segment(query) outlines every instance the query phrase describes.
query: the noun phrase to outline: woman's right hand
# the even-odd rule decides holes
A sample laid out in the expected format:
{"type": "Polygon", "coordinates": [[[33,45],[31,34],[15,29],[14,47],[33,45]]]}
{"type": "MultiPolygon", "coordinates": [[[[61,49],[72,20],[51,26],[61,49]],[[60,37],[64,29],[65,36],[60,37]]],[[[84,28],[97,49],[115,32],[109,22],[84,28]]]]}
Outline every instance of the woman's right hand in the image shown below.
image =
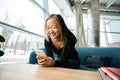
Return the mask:
{"type": "Polygon", "coordinates": [[[38,61],[38,64],[43,65],[47,64],[46,63],[46,57],[44,56],[38,56],[36,57],[38,61]]]}

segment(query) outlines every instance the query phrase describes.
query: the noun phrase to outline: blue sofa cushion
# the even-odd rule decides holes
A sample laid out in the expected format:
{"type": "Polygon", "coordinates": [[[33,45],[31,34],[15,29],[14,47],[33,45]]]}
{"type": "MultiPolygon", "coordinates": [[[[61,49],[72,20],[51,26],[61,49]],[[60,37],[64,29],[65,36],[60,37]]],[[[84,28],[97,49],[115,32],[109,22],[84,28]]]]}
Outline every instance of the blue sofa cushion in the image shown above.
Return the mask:
{"type": "Polygon", "coordinates": [[[108,47],[76,47],[76,49],[79,54],[80,59],[81,63],[81,65],[85,65],[85,57],[88,55],[92,55],[105,56],[111,56],[112,57],[111,64],[112,67],[120,67],[120,62],[119,64],[120,60],[120,54],[119,54],[120,52],[120,48],[114,48],[110,47],[112,48],[108,47]]]}
{"type": "MultiPolygon", "coordinates": [[[[120,51],[120,48],[114,48],[100,47],[76,47],[77,53],[78,51],[78,55],[80,58],[80,64],[79,69],[84,70],[98,71],[96,70],[98,69],[91,68],[86,66],[85,64],[85,60],[86,56],[90,55],[105,56],[111,56],[112,57],[111,62],[111,66],[114,67],[119,67],[120,69],[120,62],[119,64],[120,60],[120,53],[119,55],[120,51]]],[[[34,51],[30,54],[29,61],[29,63],[32,64],[37,64],[36,55],[34,51]]],[[[43,50],[46,52],[45,48],[40,48],[43,50]]]]}
{"type": "Polygon", "coordinates": [[[108,56],[102,56],[92,55],[88,55],[87,57],[86,55],[85,62],[86,66],[92,68],[100,68],[102,66],[111,66],[111,61],[112,57],[108,56]]]}

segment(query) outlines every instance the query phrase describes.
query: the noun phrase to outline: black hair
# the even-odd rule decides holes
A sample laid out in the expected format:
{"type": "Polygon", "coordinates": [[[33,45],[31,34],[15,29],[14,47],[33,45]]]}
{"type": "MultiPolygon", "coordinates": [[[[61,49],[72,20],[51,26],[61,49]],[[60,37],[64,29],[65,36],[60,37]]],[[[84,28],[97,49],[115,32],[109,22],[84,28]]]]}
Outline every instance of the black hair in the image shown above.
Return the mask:
{"type": "MultiPolygon", "coordinates": [[[[64,41],[64,46],[63,46],[63,49],[60,58],[62,58],[63,55],[64,55],[64,52],[66,47],[70,47],[67,44],[71,43],[71,45],[74,45],[74,43],[76,43],[77,40],[74,34],[68,29],[64,21],[63,18],[60,14],[52,14],[46,19],[46,23],[48,19],[50,19],[50,18],[55,18],[57,21],[60,27],[62,32],[62,39],[64,41]],[[72,42],[72,43],[71,43],[72,42]]],[[[48,40],[50,40],[50,37],[48,37],[48,40]]],[[[46,26],[46,25],[45,25],[46,26]]]]}
{"type": "MultiPolygon", "coordinates": [[[[61,15],[57,14],[52,14],[55,15],[58,17],[58,21],[62,30],[62,33],[63,39],[66,39],[64,40],[65,42],[67,38],[68,39],[68,38],[72,40],[70,41],[75,40],[76,42],[76,38],[73,33],[69,30],[64,21],[61,15]]],[[[68,41],[69,40],[67,40],[67,41],[68,41]]]]}
{"type": "Polygon", "coordinates": [[[57,14],[53,14],[50,16],[56,16],[57,18],[57,20],[60,26],[62,31],[62,35],[64,43],[64,46],[60,57],[61,59],[64,54],[65,48],[66,47],[67,47],[69,46],[65,44],[68,44],[72,42],[73,44],[70,45],[74,45],[74,42],[75,44],[77,40],[74,34],[69,30],[64,21],[61,15],[57,14]]]}

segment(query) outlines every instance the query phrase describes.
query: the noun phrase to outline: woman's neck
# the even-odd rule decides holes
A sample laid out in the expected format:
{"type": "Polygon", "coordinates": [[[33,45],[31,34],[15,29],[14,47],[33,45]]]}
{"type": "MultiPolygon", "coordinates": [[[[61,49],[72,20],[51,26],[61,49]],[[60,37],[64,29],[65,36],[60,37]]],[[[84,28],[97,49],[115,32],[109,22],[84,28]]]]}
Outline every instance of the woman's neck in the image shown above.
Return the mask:
{"type": "Polygon", "coordinates": [[[53,39],[51,40],[57,42],[62,41],[62,39],[53,39]]]}
{"type": "Polygon", "coordinates": [[[60,39],[52,39],[52,42],[54,46],[58,49],[62,48],[64,44],[64,41],[63,40],[59,38],[60,39]]]}
{"type": "Polygon", "coordinates": [[[56,42],[63,41],[62,37],[60,36],[61,37],[53,38],[51,40],[56,42]]]}

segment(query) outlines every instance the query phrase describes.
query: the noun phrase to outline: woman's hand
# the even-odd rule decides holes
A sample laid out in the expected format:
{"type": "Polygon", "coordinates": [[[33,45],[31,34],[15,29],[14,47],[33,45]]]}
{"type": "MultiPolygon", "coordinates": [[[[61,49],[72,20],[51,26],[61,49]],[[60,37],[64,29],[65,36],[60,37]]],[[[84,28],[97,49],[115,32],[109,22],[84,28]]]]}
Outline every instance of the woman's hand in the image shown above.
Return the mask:
{"type": "Polygon", "coordinates": [[[37,56],[38,64],[39,64],[44,67],[49,67],[54,65],[55,64],[54,60],[50,57],[45,56],[41,57],[43,56],[37,56]]]}

